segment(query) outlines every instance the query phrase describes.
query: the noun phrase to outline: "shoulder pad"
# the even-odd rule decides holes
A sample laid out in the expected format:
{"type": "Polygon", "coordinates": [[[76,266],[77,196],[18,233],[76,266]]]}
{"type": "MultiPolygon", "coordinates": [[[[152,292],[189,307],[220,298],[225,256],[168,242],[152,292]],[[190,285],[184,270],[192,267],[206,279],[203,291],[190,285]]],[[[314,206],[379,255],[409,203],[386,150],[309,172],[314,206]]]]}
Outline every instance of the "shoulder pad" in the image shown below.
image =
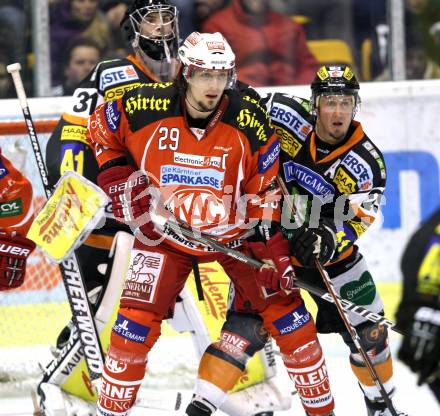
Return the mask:
{"type": "Polygon", "coordinates": [[[254,150],[265,143],[270,138],[274,132],[270,118],[264,106],[260,104],[258,100],[253,96],[247,94],[246,91],[242,92],[233,92],[227,92],[230,99],[230,104],[228,109],[225,114],[223,121],[231,125],[245,134],[251,143],[251,148],[254,150]]]}
{"type": "Polygon", "coordinates": [[[301,141],[305,141],[305,140],[315,124],[315,117],[312,113],[309,101],[300,97],[279,93],[275,93],[267,103],[268,112],[276,129],[280,128],[301,141]]]}
{"type": "Polygon", "coordinates": [[[179,109],[179,93],[175,84],[171,82],[165,83],[144,83],[132,89],[127,91],[122,100],[123,108],[129,122],[131,130],[135,131],[155,121],[171,116],[178,115],[179,109]]]}

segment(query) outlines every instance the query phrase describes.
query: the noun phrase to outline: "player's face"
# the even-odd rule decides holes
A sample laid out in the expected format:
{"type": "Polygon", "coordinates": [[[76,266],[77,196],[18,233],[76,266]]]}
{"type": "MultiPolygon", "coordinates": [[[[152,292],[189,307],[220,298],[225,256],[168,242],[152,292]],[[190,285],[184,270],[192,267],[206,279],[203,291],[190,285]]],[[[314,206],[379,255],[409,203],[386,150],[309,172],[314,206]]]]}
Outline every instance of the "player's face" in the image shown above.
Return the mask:
{"type": "Polygon", "coordinates": [[[229,74],[229,70],[216,70],[194,69],[191,74],[188,83],[187,95],[186,97],[190,104],[197,109],[206,112],[213,111],[218,104],[222,96],[228,82],[229,74]]]}
{"type": "Polygon", "coordinates": [[[319,96],[316,127],[319,138],[331,144],[335,144],[344,139],[349,127],[353,116],[354,104],[354,96],[348,95],[336,95],[332,96],[319,96]]]}
{"type": "Polygon", "coordinates": [[[67,83],[68,85],[75,86],[90,72],[99,61],[100,57],[99,52],[96,48],[87,46],[78,46],[72,50],[71,56],[68,67],[66,68],[65,72],[67,83]]]}
{"type": "Polygon", "coordinates": [[[174,35],[174,17],[172,13],[168,12],[160,12],[156,11],[154,12],[148,12],[143,18],[139,29],[140,35],[144,36],[149,39],[153,39],[160,38],[164,37],[165,39],[170,38],[174,35]]]}

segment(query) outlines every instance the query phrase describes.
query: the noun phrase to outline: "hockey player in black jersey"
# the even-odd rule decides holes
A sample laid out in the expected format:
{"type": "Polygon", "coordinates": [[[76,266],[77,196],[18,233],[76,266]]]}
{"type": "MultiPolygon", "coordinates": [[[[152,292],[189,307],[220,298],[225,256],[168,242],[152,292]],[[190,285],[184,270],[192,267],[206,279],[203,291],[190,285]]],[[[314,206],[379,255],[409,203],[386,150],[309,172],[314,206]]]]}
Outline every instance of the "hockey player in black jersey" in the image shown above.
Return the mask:
{"type": "Polygon", "coordinates": [[[425,221],[409,240],[402,256],[401,267],[403,278],[403,292],[402,299],[397,312],[397,323],[404,335],[397,357],[404,362],[418,377],[418,385],[426,384],[430,387],[440,404],[440,210],[437,210],[430,218],[425,221]]]}
{"type": "MultiPolygon", "coordinates": [[[[303,279],[325,288],[322,279],[314,264],[316,258],[324,265],[337,291],[341,297],[364,306],[376,313],[383,314],[383,304],[365,261],[356,244],[357,239],[365,232],[377,216],[386,181],[386,171],[382,154],[364,132],[361,124],[353,119],[360,105],[359,85],[351,68],[346,66],[324,66],[319,69],[311,86],[312,93],[311,102],[299,98],[277,93],[267,99],[268,110],[281,143],[280,173],[292,197],[297,210],[295,214],[288,212],[283,222],[288,237],[297,275],[303,279]]],[[[335,307],[319,298],[313,297],[318,307],[317,328],[320,333],[340,333],[344,341],[350,349],[350,364],[364,395],[369,416],[380,416],[391,415],[361,358],[335,307]]],[[[351,323],[356,327],[363,346],[368,353],[387,393],[391,396],[394,391],[392,362],[386,329],[360,317],[350,314],[351,323]]]]}

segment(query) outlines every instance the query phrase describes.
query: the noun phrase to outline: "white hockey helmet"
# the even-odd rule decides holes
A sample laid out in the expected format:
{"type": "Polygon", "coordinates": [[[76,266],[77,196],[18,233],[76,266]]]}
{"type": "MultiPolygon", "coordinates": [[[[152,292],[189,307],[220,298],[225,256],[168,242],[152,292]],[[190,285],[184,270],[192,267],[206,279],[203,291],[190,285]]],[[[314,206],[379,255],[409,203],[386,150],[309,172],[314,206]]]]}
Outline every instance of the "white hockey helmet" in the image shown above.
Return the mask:
{"type": "Polygon", "coordinates": [[[185,40],[178,50],[179,57],[184,67],[183,72],[184,77],[188,82],[192,69],[219,70],[230,70],[230,78],[226,88],[233,88],[236,79],[235,62],[235,55],[226,39],[219,32],[213,33],[206,33],[192,32],[185,40]]]}

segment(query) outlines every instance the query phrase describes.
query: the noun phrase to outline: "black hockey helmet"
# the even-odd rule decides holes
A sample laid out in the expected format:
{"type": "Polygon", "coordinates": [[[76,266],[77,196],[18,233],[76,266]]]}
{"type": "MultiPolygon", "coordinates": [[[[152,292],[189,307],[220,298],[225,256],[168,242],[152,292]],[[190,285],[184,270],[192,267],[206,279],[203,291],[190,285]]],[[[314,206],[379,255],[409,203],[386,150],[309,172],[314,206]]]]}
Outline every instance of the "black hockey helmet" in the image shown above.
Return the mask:
{"type": "Polygon", "coordinates": [[[176,7],[171,5],[167,0],[134,0],[127,9],[125,14],[121,22],[121,30],[123,38],[126,42],[134,48],[138,47],[150,58],[156,61],[178,57],[177,56],[179,38],[178,31],[178,12],[176,7]],[[148,22],[148,16],[154,13],[159,15],[163,26],[170,25],[172,29],[162,30],[160,36],[148,36],[148,34],[142,33],[142,22],[148,22]]]}
{"type": "Polygon", "coordinates": [[[344,65],[326,65],[319,68],[311,85],[312,94],[311,101],[312,107],[316,110],[318,103],[317,98],[322,95],[352,95],[355,99],[355,108],[359,105],[360,101],[358,93],[360,87],[355,75],[351,67],[344,65]]]}

